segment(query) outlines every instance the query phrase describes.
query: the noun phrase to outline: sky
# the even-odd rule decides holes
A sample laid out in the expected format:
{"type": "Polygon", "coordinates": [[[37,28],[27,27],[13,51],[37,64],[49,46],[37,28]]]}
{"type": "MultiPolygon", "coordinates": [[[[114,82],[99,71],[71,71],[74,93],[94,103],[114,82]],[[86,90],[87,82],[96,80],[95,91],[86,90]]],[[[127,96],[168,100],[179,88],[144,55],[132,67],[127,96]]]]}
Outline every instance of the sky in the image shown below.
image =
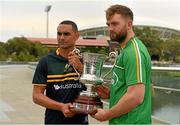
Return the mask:
{"type": "Polygon", "coordinates": [[[37,37],[46,38],[46,22],[47,14],[44,10],[47,5],[53,6],[49,12],[49,32],[48,34],[49,38],[56,38],[56,29],[59,23],[64,20],[72,20],[76,22],[80,30],[82,29],[89,28],[97,26],[106,26],[105,11],[109,6],[116,4],[120,4],[128,6],[133,11],[134,15],[134,25],[148,25],[165,27],[174,29],[180,31],[180,0],[0,0],[0,41],[5,42],[9,39],[16,37],[22,37],[20,36],[29,37],[37,37]]]}

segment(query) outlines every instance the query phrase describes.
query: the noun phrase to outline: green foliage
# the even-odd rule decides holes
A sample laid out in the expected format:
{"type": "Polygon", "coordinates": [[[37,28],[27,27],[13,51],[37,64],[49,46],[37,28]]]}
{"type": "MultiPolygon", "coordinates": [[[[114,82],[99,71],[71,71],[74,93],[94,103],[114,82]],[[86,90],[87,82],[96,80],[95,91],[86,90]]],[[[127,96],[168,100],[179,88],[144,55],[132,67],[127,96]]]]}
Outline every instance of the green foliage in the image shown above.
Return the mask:
{"type": "Polygon", "coordinates": [[[6,60],[7,56],[7,52],[5,48],[5,43],[1,42],[0,42],[0,61],[6,60]]]}
{"type": "Polygon", "coordinates": [[[80,52],[81,50],[81,53],[85,52],[96,53],[107,55],[108,55],[108,47],[88,47],[84,48],[81,48],[80,52]]]}
{"type": "Polygon", "coordinates": [[[154,55],[158,55],[160,57],[160,61],[162,60],[169,61],[180,62],[179,58],[180,56],[180,48],[179,50],[180,44],[180,34],[178,35],[172,34],[170,38],[165,40],[164,40],[160,38],[161,32],[159,31],[151,30],[150,27],[145,27],[141,28],[134,28],[135,33],[138,38],[144,43],[148,50],[151,56],[154,55]]]}
{"type": "Polygon", "coordinates": [[[165,51],[164,49],[165,52],[164,57],[165,57],[169,60],[171,60],[175,62],[180,62],[179,58],[180,56],[180,48],[179,50],[180,46],[180,36],[176,35],[173,34],[170,39],[169,39],[165,42],[164,47],[165,51]]]}
{"type": "Polygon", "coordinates": [[[164,42],[161,40],[160,39],[156,32],[157,31],[153,31],[148,27],[146,27],[141,30],[137,30],[135,31],[139,39],[142,40],[142,41],[148,49],[150,53],[150,55],[155,55],[153,54],[157,55],[161,55],[161,50],[160,43],[164,42]]]}
{"type": "Polygon", "coordinates": [[[16,37],[14,38],[9,40],[5,43],[0,43],[0,60],[3,61],[9,60],[14,61],[36,61],[42,56],[48,53],[48,48],[45,47],[39,43],[34,43],[30,41],[29,41],[25,38],[16,38],[16,37]]]}
{"type": "MultiPolygon", "coordinates": [[[[148,50],[151,56],[153,55],[157,55],[160,57],[160,61],[162,60],[169,61],[180,62],[180,48],[179,50],[180,44],[180,34],[172,34],[170,38],[168,39],[162,39],[160,38],[161,32],[156,30],[153,30],[149,27],[144,27],[140,28],[136,27],[135,26],[134,31],[137,37],[144,43],[148,50]]],[[[33,43],[22,37],[23,38],[14,38],[7,41],[6,43],[0,42],[0,61],[12,60],[13,61],[36,61],[41,57],[49,52],[53,52],[57,48],[47,48],[42,45],[39,43],[33,43]]],[[[100,54],[108,55],[109,48],[107,47],[84,47],[86,48],[81,48],[80,52],[102,53],[100,54]]]]}

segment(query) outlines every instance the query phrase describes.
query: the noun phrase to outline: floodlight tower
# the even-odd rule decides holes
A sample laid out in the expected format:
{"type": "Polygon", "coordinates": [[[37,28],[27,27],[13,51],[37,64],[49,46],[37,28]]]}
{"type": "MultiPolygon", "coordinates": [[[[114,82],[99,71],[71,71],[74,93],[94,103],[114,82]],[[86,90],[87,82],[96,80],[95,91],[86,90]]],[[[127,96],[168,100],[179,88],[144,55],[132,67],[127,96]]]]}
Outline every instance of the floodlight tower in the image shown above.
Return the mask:
{"type": "Polygon", "coordinates": [[[45,8],[45,12],[47,13],[46,24],[46,38],[48,38],[48,31],[49,19],[49,12],[51,8],[51,5],[47,5],[45,8]]]}

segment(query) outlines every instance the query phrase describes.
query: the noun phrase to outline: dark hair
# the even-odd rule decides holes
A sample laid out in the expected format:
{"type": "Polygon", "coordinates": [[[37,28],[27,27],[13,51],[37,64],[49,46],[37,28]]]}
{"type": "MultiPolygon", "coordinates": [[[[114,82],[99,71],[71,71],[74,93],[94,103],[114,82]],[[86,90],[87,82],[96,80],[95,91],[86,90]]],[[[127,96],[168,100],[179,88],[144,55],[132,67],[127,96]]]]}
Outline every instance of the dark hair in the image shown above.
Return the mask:
{"type": "Polygon", "coordinates": [[[71,25],[74,31],[78,31],[78,28],[75,22],[69,20],[65,20],[63,21],[59,24],[64,24],[71,25]]]}
{"type": "Polygon", "coordinates": [[[117,5],[113,5],[109,7],[106,11],[106,19],[108,20],[115,14],[120,14],[125,17],[129,17],[132,21],[133,19],[133,12],[131,11],[132,10],[127,7],[122,5],[116,4],[117,5]]]}

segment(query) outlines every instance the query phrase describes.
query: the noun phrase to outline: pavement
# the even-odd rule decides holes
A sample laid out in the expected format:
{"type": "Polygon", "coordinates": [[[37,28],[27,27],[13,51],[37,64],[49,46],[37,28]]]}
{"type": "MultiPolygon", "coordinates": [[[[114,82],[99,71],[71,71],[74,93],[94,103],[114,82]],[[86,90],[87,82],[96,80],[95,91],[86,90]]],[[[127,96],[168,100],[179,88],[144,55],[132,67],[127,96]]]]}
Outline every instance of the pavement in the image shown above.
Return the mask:
{"type": "MultiPolygon", "coordinates": [[[[33,103],[32,98],[32,79],[34,71],[35,70],[30,69],[27,65],[20,65],[12,66],[14,65],[10,66],[0,66],[0,125],[13,124],[35,124],[39,125],[44,123],[44,111],[46,109],[33,103]]],[[[99,122],[93,118],[89,117],[90,124],[108,124],[108,122],[99,122]]],[[[153,120],[153,124],[163,124],[158,121],[154,120],[153,120]]]]}

